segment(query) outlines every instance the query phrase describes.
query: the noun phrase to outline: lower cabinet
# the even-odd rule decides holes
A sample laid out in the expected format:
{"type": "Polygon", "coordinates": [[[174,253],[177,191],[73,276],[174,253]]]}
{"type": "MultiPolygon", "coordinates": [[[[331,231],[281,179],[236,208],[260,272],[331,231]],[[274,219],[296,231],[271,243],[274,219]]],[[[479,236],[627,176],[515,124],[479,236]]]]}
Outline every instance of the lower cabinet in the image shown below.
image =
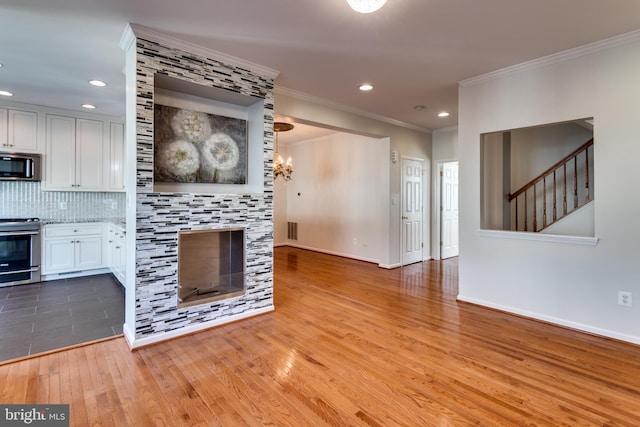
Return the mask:
{"type": "Polygon", "coordinates": [[[125,233],[123,229],[112,224],[109,224],[107,234],[108,238],[107,241],[108,263],[111,271],[121,284],[125,287],[125,233]]]}
{"type": "Polygon", "coordinates": [[[45,225],[43,236],[43,275],[76,272],[105,268],[103,229],[103,223],[77,223],[73,224],[53,224],[45,225]]]}
{"type": "Polygon", "coordinates": [[[42,280],[49,280],[57,278],[99,274],[111,271],[120,283],[125,287],[125,262],[126,258],[125,243],[125,229],[110,223],[71,223],[69,224],[51,224],[45,225],[43,230],[42,257],[42,272],[46,277],[42,280]]]}

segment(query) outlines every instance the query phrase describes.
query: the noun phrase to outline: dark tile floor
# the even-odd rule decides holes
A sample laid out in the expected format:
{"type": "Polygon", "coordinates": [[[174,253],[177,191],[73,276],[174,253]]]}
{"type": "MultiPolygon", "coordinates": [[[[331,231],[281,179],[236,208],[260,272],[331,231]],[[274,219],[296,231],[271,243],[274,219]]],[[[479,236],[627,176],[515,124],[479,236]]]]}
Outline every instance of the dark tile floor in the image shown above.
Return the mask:
{"type": "Polygon", "coordinates": [[[111,274],[67,279],[0,288],[0,361],[16,358],[111,336],[121,334],[124,321],[124,289],[111,274]]]}

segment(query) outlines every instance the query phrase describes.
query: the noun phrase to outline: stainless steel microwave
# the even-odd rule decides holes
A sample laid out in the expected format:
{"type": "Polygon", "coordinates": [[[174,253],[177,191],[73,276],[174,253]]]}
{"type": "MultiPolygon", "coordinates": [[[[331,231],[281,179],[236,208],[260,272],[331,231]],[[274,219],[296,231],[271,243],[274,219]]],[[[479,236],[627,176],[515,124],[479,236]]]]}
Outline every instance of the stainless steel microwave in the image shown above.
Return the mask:
{"type": "Polygon", "coordinates": [[[10,153],[2,152],[0,155],[0,180],[41,181],[41,157],[39,154],[21,153],[10,153]]]}

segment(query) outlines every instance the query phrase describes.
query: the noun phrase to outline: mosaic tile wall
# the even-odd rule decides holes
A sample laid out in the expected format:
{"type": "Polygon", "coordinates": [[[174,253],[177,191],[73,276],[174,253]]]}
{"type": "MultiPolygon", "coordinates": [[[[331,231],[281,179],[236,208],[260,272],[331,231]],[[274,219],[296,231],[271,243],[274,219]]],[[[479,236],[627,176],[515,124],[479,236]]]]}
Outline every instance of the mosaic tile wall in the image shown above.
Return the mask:
{"type": "Polygon", "coordinates": [[[273,186],[272,177],[273,139],[273,79],[262,77],[243,69],[226,65],[218,61],[163,46],[153,42],[138,38],[136,47],[137,55],[137,101],[136,240],[136,311],[135,330],[136,340],[205,322],[223,321],[225,317],[269,309],[273,306],[273,186]],[[161,73],[176,78],[264,99],[264,169],[264,192],[260,194],[207,194],[161,193],[153,192],[153,135],[154,73],[161,73]],[[177,233],[181,230],[197,230],[226,227],[245,227],[246,243],[246,294],[241,297],[213,302],[182,309],[177,309],[177,233]]]}
{"type": "Polygon", "coordinates": [[[47,222],[73,222],[96,221],[112,221],[124,218],[125,212],[125,193],[97,192],[81,192],[41,191],[41,182],[22,182],[0,181],[0,218],[27,218],[36,217],[47,222]],[[65,205],[67,209],[60,209],[65,205]]]}

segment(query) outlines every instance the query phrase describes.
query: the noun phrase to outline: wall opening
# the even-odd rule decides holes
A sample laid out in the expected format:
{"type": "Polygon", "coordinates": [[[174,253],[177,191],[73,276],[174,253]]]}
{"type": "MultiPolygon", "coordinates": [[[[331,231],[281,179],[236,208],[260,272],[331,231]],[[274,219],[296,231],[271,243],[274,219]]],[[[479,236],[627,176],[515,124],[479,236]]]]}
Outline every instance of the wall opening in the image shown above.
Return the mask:
{"type": "Polygon", "coordinates": [[[245,237],[244,228],[228,228],[190,231],[182,231],[178,233],[178,307],[181,308],[239,296],[245,294],[245,237]]]}
{"type": "Polygon", "coordinates": [[[481,134],[481,229],[583,236],[594,236],[593,206],[594,196],[594,179],[593,119],[579,119],[574,121],[481,134]]]}

